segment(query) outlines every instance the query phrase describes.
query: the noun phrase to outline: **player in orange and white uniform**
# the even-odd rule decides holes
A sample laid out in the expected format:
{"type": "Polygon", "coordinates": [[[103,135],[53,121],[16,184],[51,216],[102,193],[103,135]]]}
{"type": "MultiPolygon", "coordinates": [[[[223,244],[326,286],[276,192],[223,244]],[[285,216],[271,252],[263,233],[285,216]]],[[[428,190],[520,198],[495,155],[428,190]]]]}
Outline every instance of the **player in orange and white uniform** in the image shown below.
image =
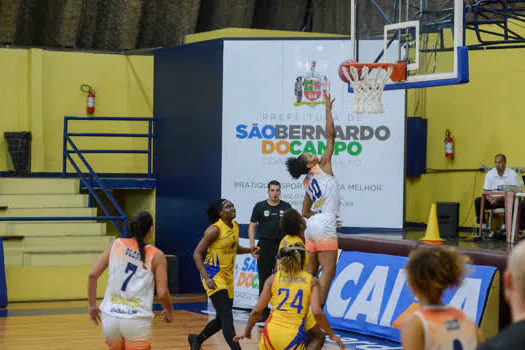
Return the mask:
{"type": "Polygon", "coordinates": [[[122,350],[126,349],[141,350],[151,348],[151,321],[154,316],[152,309],[153,296],[155,285],[157,290],[157,295],[164,309],[162,313],[164,321],[170,322],[172,318],[173,307],[167,285],[167,265],[165,256],[159,249],[145,243],[151,237],[153,230],[153,219],[148,212],[139,212],[132,217],[130,223],[130,230],[133,238],[120,238],[111,243],[101,255],[90,272],[88,282],[88,297],[90,318],[97,325],[101,320],[103,333],[110,350],[122,350]],[[96,297],[97,279],[109,267],[109,276],[104,298],[99,309],[96,304],[96,297]]]}
{"type": "Polygon", "coordinates": [[[303,175],[307,175],[303,182],[306,190],[306,194],[303,201],[302,214],[307,220],[307,228],[305,232],[306,248],[310,260],[306,270],[316,276],[320,264],[323,272],[320,278],[321,299],[324,304],[330,285],[335,274],[338,248],[338,238],[336,232],[340,208],[340,191],[339,184],[333,173],[331,160],[334,151],[335,139],[335,126],[332,113],[332,105],[334,101],[325,90],[324,95],[326,110],[326,126],[325,130],[326,140],[326,147],[320,159],[315,155],[306,152],[297,157],[289,157],[286,162],[287,169],[293,178],[297,179],[303,175]]]}
{"type": "Polygon", "coordinates": [[[266,281],[258,302],[250,314],[243,336],[236,337],[236,341],[246,338],[250,339],[252,330],[262,312],[271,301],[273,308],[271,314],[266,323],[259,344],[259,350],[294,349],[306,349],[306,332],[305,325],[310,306],[317,323],[329,336],[331,340],[337,342],[341,349],[344,349],[344,345],[339,337],[332,330],[322,310],[320,301],[318,280],[304,270],[304,265],[306,253],[302,244],[298,243],[291,246],[282,247],[279,251],[277,257],[279,267],[276,273],[266,281]]]}
{"type": "Polygon", "coordinates": [[[405,268],[410,289],[420,304],[421,308],[408,317],[403,324],[401,335],[402,345],[405,350],[474,350],[482,341],[482,337],[474,322],[472,322],[462,310],[442,304],[441,300],[443,293],[447,288],[460,285],[465,274],[467,257],[460,255],[450,248],[439,246],[437,247],[424,247],[413,251],[405,268]]]}

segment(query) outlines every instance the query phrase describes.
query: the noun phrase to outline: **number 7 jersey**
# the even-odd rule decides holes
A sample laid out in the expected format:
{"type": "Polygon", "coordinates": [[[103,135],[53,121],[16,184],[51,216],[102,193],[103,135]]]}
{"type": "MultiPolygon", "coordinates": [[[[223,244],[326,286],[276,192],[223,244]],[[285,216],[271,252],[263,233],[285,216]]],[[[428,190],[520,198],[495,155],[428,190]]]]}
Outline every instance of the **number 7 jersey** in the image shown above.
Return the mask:
{"type": "Polygon", "coordinates": [[[310,169],[310,170],[303,182],[304,187],[306,190],[313,203],[311,210],[315,213],[332,214],[330,215],[339,216],[340,206],[340,191],[339,184],[335,176],[325,173],[318,164],[310,169]]]}
{"type": "Polygon", "coordinates": [[[145,265],[140,259],[140,254],[137,241],[133,238],[125,239],[121,238],[114,241],[110,253],[108,269],[108,281],[103,301],[100,307],[101,312],[119,318],[153,318],[152,306],[154,290],[154,275],[151,269],[151,262],[158,249],[148,244],[145,248],[145,265]]]}

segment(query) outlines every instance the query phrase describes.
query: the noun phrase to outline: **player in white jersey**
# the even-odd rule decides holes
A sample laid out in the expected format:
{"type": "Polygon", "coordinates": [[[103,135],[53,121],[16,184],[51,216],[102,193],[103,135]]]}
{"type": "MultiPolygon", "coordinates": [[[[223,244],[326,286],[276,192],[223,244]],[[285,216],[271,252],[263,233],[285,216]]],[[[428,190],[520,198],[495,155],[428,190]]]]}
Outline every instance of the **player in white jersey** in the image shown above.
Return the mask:
{"type": "Polygon", "coordinates": [[[409,287],[419,304],[414,304],[396,321],[402,325],[401,338],[404,350],[475,350],[477,346],[482,340],[482,336],[475,323],[469,320],[467,316],[462,310],[443,304],[441,299],[445,290],[451,287],[459,287],[466,274],[466,263],[468,258],[457,253],[453,249],[442,246],[417,248],[410,253],[410,258],[405,268],[409,287]]]}
{"type": "Polygon", "coordinates": [[[302,214],[307,220],[307,228],[305,232],[305,243],[309,258],[307,271],[316,276],[320,264],[322,272],[320,279],[320,291],[322,304],[324,303],[331,282],[335,274],[338,246],[338,241],[336,232],[340,207],[340,193],[339,184],[333,173],[331,160],[333,154],[336,134],[332,111],[333,98],[325,90],[324,95],[326,111],[326,126],[325,130],[326,142],[326,147],[320,159],[315,154],[304,153],[297,157],[290,157],[286,162],[287,169],[293,178],[297,179],[303,175],[307,175],[303,182],[306,192],[303,202],[302,214]]]}
{"type": "Polygon", "coordinates": [[[153,219],[148,212],[139,212],[132,217],[130,223],[130,230],[133,238],[119,238],[109,245],[97,260],[90,273],[88,281],[88,297],[90,318],[97,325],[101,320],[103,333],[109,350],[139,350],[151,348],[151,320],[154,316],[152,308],[154,289],[156,285],[157,295],[164,309],[162,313],[164,321],[170,322],[172,318],[173,307],[167,285],[167,263],[164,254],[158,249],[145,243],[151,237],[153,230],[153,219]],[[104,298],[99,309],[96,304],[96,298],[97,280],[109,266],[109,272],[108,281],[104,298]]]}

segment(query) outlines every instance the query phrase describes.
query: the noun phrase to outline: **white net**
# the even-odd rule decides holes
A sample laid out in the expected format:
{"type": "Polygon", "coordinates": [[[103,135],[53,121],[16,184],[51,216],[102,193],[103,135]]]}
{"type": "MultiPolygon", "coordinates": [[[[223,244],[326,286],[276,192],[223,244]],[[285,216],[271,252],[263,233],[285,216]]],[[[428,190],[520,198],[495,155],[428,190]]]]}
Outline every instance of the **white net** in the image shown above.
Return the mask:
{"type": "Polygon", "coordinates": [[[387,70],[381,67],[371,69],[366,65],[361,69],[361,75],[356,67],[352,66],[348,69],[347,67],[343,67],[342,71],[353,89],[355,98],[352,108],[352,113],[357,114],[367,113],[372,114],[379,114],[384,113],[384,106],[382,102],[382,98],[384,86],[389,80],[393,70],[392,66],[389,66],[387,70]]]}

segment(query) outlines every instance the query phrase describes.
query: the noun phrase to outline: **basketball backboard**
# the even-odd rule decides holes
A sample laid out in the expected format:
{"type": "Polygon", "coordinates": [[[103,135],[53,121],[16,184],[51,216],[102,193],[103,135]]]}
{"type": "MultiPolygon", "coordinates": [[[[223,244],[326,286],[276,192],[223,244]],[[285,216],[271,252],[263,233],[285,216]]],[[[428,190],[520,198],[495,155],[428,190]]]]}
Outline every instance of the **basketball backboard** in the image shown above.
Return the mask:
{"type": "Polygon", "coordinates": [[[385,85],[384,90],[419,88],[467,83],[469,81],[468,50],[464,43],[464,0],[351,0],[351,49],[350,58],[360,63],[387,63],[406,62],[407,71],[406,80],[396,81],[390,81],[385,85]],[[373,58],[366,57],[360,57],[360,42],[367,40],[377,40],[382,42],[373,58]]]}

